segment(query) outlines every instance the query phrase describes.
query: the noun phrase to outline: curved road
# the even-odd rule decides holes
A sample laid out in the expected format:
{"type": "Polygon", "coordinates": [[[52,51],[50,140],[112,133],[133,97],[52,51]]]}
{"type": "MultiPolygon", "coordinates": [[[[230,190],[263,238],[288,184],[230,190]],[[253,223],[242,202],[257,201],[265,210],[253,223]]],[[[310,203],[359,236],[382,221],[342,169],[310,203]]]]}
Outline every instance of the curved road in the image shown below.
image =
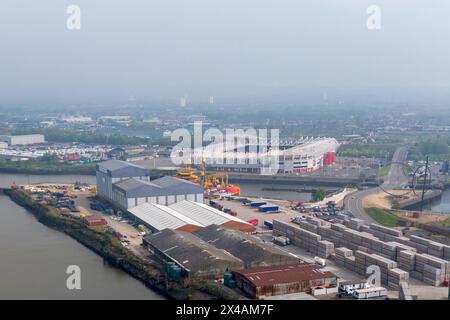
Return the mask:
{"type": "MultiPolygon", "coordinates": [[[[389,172],[385,178],[381,187],[385,190],[388,190],[400,187],[408,183],[408,177],[404,174],[403,167],[403,163],[407,157],[408,149],[405,147],[398,147],[394,153],[389,172]]],[[[346,197],[344,201],[344,208],[352,213],[355,218],[361,219],[368,223],[377,223],[365,211],[362,204],[363,198],[371,194],[378,193],[381,189],[377,187],[356,192],[346,197]]]]}

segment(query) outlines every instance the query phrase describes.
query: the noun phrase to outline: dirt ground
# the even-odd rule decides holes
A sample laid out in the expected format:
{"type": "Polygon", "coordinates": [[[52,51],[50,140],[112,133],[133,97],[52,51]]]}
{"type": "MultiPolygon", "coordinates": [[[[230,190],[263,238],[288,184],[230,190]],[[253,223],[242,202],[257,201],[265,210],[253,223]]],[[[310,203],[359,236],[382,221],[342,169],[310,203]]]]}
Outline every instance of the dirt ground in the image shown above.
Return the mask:
{"type": "MultiPolygon", "coordinates": [[[[375,194],[372,194],[364,198],[362,203],[364,208],[376,207],[380,208],[389,209],[391,208],[392,204],[389,198],[391,196],[385,192],[381,191],[375,194]]],[[[395,195],[401,195],[405,193],[405,191],[401,190],[389,190],[388,192],[395,195]]]]}
{"type": "Polygon", "coordinates": [[[100,214],[107,222],[109,226],[120,233],[125,235],[130,242],[127,248],[129,249],[142,258],[147,258],[148,254],[142,246],[142,237],[139,233],[140,231],[129,224],[124,222],[114,220],[109,216],[101,212],[96,211],[90,209],[90,201],[88,198],[93,195],[91,192],[74,191],[74,194],[78,196],[75,200],[75,204],[82,214],[89,215],[96,214],[100,214]]]}
{"type": "MultiPolygon", "coordinates": [[[[413,218],[414,211],[404,210],[394,210],[398,215],[408,219],[415,222],[426,223],[430,223],[442,221],[446,220],[449,216],[447,215],[440,214],[428,212],[421,212],[418,218],[413,218]]],[[[390,195],[382,191],[368,196],[363,199],[363,207],[366,208],[375,207],[392,210],[391,209],[392,204],[389,198],[390,195]]],[[[400,190],[389,190],[389,193],[396,195],[404,195],[406,191],[400,190]]],[[[407,197],[413,197],[410,193],[407,197]]]]}

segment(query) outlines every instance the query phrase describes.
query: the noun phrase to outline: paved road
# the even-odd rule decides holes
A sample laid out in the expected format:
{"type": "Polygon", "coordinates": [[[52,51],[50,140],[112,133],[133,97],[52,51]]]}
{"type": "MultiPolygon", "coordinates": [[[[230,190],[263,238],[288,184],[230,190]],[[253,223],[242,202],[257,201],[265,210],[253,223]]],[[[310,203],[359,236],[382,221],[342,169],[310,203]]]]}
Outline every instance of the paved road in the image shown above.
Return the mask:
{"type": "MultiPolygon", "coordinates": [[[[394,153],[389,172],[385,178],[382,187],[385,190],[401,187],[408,183],[408,177],[404,174],[402,163],[406,160],[408,151],[406,147],[398,147],[394,153]]],[[[365,211],[362,204],[363,198],[371,194],[378,193],[381,189],[379,187],[359,191],[345,198],[344,203],[344,208],[352,213],[355,218],[361,219],[368,223],[376,223],[365,211]]]]}

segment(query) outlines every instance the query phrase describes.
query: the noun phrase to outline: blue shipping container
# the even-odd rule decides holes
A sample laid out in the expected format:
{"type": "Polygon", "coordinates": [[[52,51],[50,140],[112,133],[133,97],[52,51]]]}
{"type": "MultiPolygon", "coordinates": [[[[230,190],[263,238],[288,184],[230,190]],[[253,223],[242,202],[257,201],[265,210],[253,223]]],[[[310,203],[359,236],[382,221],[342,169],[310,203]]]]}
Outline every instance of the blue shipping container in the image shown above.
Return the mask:
{"type": "Polygon", "coordinates": [[[259,211],[264,212],[277,212],[279,211],[279,207],[275,205],[263,205],[259,207],[259,211]]]}
{"type": "Polygon", "coordinates": [[[263,205],[266,205],[266,202],[251,202],[250,205],[252,207],[259,207],[263,205]]]}
{"type": "Polygon", "coordinates": [[[267,220],[265,220],[264,223],[264,225],[270,229],[271,231],[273,228],[273,223],[271,221],[267,220]]]}

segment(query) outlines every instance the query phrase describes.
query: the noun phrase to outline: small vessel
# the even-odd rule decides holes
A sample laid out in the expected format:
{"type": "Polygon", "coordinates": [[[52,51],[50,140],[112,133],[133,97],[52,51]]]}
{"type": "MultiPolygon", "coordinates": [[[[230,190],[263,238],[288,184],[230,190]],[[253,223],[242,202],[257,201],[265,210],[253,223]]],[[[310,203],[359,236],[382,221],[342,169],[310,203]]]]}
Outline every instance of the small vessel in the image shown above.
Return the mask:
{"type": "Polygon", "coordinates": [[[195,170],[193,169],[188,165],[188,166],[177,171],[177,173],[176,177],[182,179],[190,181],[194,183],[199,183],[200,181],[200,179],[195,170]]]}

